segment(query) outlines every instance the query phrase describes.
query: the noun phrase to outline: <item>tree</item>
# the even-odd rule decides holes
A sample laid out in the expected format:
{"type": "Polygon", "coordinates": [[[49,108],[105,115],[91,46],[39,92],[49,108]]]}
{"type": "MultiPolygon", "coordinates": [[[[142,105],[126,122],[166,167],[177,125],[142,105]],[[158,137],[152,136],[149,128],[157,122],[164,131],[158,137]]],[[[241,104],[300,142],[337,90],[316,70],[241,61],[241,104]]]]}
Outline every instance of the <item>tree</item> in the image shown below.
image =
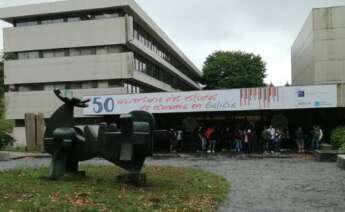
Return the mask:
{"type": "Polygon", "coordinates": [[[262,61],[261,56],[250,53],[246,53],[241,51],[216,51],[207,58],[203,68],[204,75],[203,80],[206,85],[206,89],[229,89],[233,88],[254,87],[259,87],[264,85],[264,79],[266,76],[266,63],[262,61]]]}
{"type": "Polygon", "coordinates": [[[0,98],[3,98],[5,92],[4,77],[4,64],[2,59],[0,57],[0,98]]]}
{"type": "Polygon", "coordinates": [[[10,140],[8,138],[7,133],[12,132],[13,126],[13,122],[5,120],[5,116],[4,99],[5,88],[4,81],[4,66],[2,58],[0,58],[0,149],[8,144],[10,140]]]}

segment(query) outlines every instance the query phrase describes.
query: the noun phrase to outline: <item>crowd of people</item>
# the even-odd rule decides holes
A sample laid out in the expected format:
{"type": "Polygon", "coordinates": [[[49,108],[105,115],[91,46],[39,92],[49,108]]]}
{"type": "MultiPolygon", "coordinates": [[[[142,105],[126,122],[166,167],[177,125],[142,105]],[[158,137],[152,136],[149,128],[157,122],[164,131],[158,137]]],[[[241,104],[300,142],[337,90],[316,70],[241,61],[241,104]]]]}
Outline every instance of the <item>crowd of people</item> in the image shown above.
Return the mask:
{"type": "MultiPolygon", "coordinates": [[[[305,131],[300,125],[296,130],[292,131],[286,128],[281,129],[277,129],[272,126],[266,127],[260,131],[255,130],[252,126],[239,127],[235,129],[210,127],[205,128],[201,127],[198,131],[198,137],[196,143],[198,152],[199,151],[210,153],[215,153],[216,151],[229,151],[237,153],[242,153],[249,154],[254,152],[257,153],[266,153],[264,154],[275,153],[285,151],[290,151],[297,149],[298,153],[303,153],[306,151],[314,151],[320,148],[320,144],[323,138],[324,134],[321,128],[315,125],[310,131],[305,131]]],[[[170,129],[169,132],[170,152],[183,151],[185,132],[182,130],[178,130],[170,129]]]]}

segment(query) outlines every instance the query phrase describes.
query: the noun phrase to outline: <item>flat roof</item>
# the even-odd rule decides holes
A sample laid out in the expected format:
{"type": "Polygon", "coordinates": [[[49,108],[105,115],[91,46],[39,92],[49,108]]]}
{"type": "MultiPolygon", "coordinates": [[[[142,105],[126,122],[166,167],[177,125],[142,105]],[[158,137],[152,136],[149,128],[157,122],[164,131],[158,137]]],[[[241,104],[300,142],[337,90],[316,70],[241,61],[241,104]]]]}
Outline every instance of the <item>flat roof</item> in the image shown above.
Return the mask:
{"type": "Polygon", "coordinates": [[[147,28],[164,44],[166,48],[174,54],[178,58],[188,67],[194,72],[192,72],[197,78],[201,78],[202,73],[173,42],[159,26],[146,14],[134,0],[67,0],[63,1],[59,1],[47,3],[32,4],[28,5],[10,7],[0,8],[0,19],[12,24],[15,18],[25,18],[48,15],[72,13],[85,11],[106,9],[113,8],[122,8],[136,19],[147,25],[142,27],[147,28]]]}

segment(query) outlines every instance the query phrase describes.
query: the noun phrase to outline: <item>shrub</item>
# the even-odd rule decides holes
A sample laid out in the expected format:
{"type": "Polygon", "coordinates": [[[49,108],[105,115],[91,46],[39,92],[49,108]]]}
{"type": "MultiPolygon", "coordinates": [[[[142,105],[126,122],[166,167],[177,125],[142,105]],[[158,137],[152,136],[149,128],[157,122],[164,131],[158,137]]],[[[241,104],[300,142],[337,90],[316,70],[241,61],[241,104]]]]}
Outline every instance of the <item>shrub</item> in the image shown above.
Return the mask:
{"type": "Polygon", "coordinates": [[[345,126],[340,126],[338,127],[332,131],[331,138],[331,142],[334,147],[338,149],[343,148],[345,148],[345,126]]]}
{"type": "Polygon", "coordinates": [[[13,137],[9,134],[8,133],[0,132],[0,150],[1,150],[9,146],[13,146],[14,141],[15,141],[13,137]]]}
{"type": "Polygon", "coordinates": [[[344,153],[345,153],[345,143],[340,147],[340,151],[344,153]]]}

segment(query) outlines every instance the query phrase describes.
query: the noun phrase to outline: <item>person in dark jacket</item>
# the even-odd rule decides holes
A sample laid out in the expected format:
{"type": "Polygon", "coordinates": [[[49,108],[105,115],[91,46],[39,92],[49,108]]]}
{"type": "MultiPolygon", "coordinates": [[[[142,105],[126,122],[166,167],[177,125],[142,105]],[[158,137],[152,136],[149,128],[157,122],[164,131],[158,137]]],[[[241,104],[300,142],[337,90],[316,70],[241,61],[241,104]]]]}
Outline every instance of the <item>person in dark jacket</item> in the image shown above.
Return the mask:
{"type": "Polygon", "coordinates": [[[217,133],[215,129],[213,127],[209,137],[210,143],[210,147],[208,152],[210,153],[212,153],[210,152],[215,153],[215,149],[217,141],[217,133]]]}
{"type": "Polygon", "coordinates": [[[248,130],[244,130],[243,133],[243,149],[245,154],[249,154],[250,152],[250,146],[252,139],[252,132],[249,128],[248,130]]]}
{"type": "Polygon", "coordinates": [[[304,132],[302,128],[303,127],[298,127],[298,128],[295,133],[296,141],[298,148],[298,153],[304,153],[304,132]]]}

